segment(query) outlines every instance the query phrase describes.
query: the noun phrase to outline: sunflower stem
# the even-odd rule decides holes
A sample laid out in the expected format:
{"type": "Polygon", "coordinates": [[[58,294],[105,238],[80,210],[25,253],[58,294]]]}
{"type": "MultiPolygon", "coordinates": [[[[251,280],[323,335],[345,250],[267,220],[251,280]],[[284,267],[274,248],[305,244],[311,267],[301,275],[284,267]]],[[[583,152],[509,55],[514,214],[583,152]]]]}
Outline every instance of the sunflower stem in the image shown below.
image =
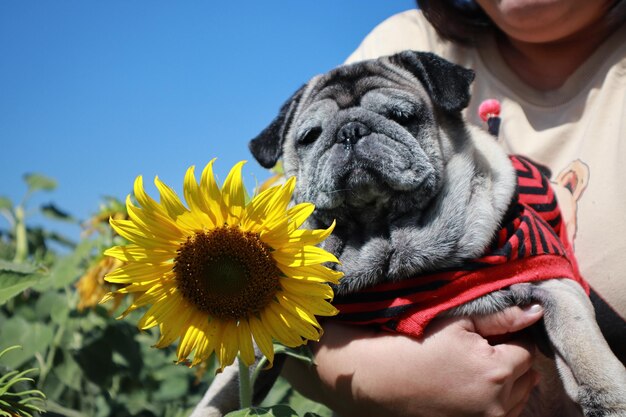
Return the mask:
{"type": "Polygon", "coordinates": [[[255,386],[254,385],[260,373],[266,365],[268,361],[266,356],[262,356],[251,375],[250,379],[250,383],[253,388],[255,386]]]}
{"type": "Polygon", "coordinates": [[[239,391],[240,407],[243,409],[252,407],[252,386],[251,384],[249,367],[238,357],[239,371],[239,391]]]}

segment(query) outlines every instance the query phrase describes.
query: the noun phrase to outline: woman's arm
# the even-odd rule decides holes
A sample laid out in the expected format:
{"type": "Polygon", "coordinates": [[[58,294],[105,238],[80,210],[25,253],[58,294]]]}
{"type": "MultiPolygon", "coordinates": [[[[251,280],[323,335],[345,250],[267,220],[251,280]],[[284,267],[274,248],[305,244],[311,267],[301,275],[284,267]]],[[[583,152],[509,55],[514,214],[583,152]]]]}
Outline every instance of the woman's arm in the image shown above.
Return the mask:
{"type": "Polygon", "coordinates": [[[474,318],[439,318],[428,327],[424,338],[419,341],[408,337],[361,327],[343,325],[329,321],[324,325],[325,333],[321,341],[313,346],[317,367],[309,367],[301,362],[288,360],[284,372],[292,384],[303,394],[332,408],[343,417],[390,416],[455,416],[519,416],[533,387],[538,381],[538,376],[531,368],[535,350],[533,343],[522,336],[516,336],[504,343],[490,345],[484,337],[516,332],[529,326],[541,318],[543,311],[537,306],[523,310],[515,306],[497,314],[474,318]]]}

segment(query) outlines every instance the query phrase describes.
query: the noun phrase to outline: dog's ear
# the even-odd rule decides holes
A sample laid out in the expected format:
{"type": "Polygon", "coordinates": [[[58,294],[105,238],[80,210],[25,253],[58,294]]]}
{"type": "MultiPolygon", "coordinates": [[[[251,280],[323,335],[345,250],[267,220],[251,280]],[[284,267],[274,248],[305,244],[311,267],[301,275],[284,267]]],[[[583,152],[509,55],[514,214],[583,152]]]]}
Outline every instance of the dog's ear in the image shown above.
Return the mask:
{"type": "Polygon", "coordinates": [[[265,168],[271,168],[275,166],[282,154],[282,148],[284,140],[293,119],[294,114],[303,92],[305,85],[303,85],[283,104],[276,118],[257,136],[249,142],[249,148],[252,154],[259,164],[265,168]]]}
{"type": "Polygon", "coordinates": [[[459,112],[469,104],[470,95],[469,87],[474,78],[473,71],[452,63],[432,53],[411,51],[404,51],[390,57],[390,62],[405,68],[417,77],[425,88],[436,106],[448,112],[459,112]]]}

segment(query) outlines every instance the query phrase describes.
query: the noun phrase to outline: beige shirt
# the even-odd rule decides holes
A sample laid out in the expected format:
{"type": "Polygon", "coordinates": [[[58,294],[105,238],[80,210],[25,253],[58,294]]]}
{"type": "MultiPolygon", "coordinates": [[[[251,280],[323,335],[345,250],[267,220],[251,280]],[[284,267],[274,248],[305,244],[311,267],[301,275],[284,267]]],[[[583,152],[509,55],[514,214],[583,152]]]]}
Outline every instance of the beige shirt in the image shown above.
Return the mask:
{"type": "Polygon", "coordinates": [[[479,49],[463,47],[441,40],[419,10],[411,10],[392,17],[375,28],[349,58],[348,63],[390,54],[409,49],[433,52],[453,62],[475,70],[476,76],[472,89],[472,100],[465,114],[470,122],[484,126],[477,114],[478,105],[485,99],[494,98],[502,102],[500,138],[508,152],[526,156],[548,167],[552,173],[551,179],[567,224],[570,238],[573,242],[582,274],[590,284],[622,317],[626,319],[626,25],[617,30],[559,89],[547,92],[534,90],[523,83],[504,63],[493,40],[486,41],[479,49]]]}

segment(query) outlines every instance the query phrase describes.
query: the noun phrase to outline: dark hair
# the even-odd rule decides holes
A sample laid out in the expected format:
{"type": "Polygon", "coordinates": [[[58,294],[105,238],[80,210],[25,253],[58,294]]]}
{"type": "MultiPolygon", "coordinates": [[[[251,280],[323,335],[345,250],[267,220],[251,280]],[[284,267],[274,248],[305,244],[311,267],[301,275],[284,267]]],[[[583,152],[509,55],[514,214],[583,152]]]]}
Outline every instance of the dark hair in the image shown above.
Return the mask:
{"type": "MultiPolygon", "coordinates": [[[[422,11],[424,15],[442,38],[461,44],[471,44],[481,35],[493,31],[499,31],[498,27],[474,0],[416,0],[417,5],[422,11]]],[[[616,26],[623,23],[626,19],[626,0],[615,0],[606,15],[607,23],[616,26]]]]}
{"type": "Polygon", "coordinates": [[[496,25],[474,0],[417,0],[417,5],[422,11],[424,15],[442,38],[463,44],[471,44],[477,36],[497,29],[496,25]]]}

